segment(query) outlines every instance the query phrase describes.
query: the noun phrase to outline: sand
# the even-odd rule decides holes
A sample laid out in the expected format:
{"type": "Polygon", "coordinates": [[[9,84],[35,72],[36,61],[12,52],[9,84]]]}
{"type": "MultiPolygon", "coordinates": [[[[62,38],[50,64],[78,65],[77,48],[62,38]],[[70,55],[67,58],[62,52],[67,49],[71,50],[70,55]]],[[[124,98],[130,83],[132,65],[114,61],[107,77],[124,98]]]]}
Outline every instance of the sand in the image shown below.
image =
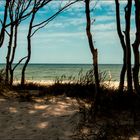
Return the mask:
{"type": "Polygon", "coordinates": [[[56,97],[43,99],[36,98],[34,102],[20,102],[16,99],[10,99],[12,100],[2,98],[1,96],[0,101],[0,140],[5,140],[10,139],[15,140],[23,140],[27,139],[36,140],[71,140],[73,135],[74,135],[75,127],[78,122],[78,114],[77,116],[78,107],[76,103],[76,100],[63,96],[58,96],[60,97],[56,97]]]}
{"type": "MultiPolygon", "coordinates": [[[[53,80],[26,80],[26,83],[32,83],[37,84],[43,86],[49,86],[55,84],[55,81],[53,80]]],[[[119,81],[105,81],[100,84],[103,85],[104,85],[109,88],[118,88],[119,86],[119,81]]],[[[70,82],[71,83],[75,83],[71,81],[71,82],[67,80],[64,81],[62,81],[62,84],[69,83],[70,82]]],[[[20,84],[20,81],[16,81],[18,80],[14,81],[15,86],[16,84],[20,84]]],[[[125,80],[124,84],[125,88],[127,86],[127,82],[125,80]]]]}
{"type": "MultiPolygon", "coordinates": [[[[33,140],[72,140],[73,137],[76,131],[76,126],[78,126],[80,118],[80,114],[78,112],[78,105],[76,100],[65,96],[63,95],[55,97],[47,97],[47,96],[43,98],[34,98],[32,102],[27,102],[19,101],[19,99],[15,99],[13,95],[17,96],[17,94],[18,93],[10,91],[8,96],[11,95],[11,99],[5,99],[7,98],[0,97],[0,140],[33,140]]],[[[107,82],[103,84],[105,84],[108,86],[116,87],[117,89],[119,82],[107,82]]],[[[31,90],[27,92],[40,92],[36,90],[31,91],[31,90]]],[[[136,138],[136,140],[140,139],[139,138],[139,134],[136,138]]],[[[47,81],[46,83],[42,82],[42,84],[46,85],[47,81]]],[[[53,83],[49,83],[49,85],[51,84],[53,83]]]]}
{"type": "MultiPolygon", "coordinates": [[[[62,96],[52,97],[47,96],[43,98],[40,98],[34,97],[32,102],[24,102],[14,98],[7,99],[3,97],[0,97],[0,140],[73,140],[73,138],[77,131],[77,127],[80,121],[80,113],[78,113],[79,108],[76,100],[65,96],[61,95],[62,96]]],[[[130,138],[130,140],[139,140],[140,136],[140,132],[138,134],[130,138]]],[[[83,133],[88,133],[87,130],[89,129],[83,129],[83,133]]],[[[38,91],[27,91],[30,92],[40,92],[38,91]]],[[[12,94],[16,96],[16,93],[12,93],[12,94]]],[[[11,95],[11,93],[8,94],[11,95]]]]}

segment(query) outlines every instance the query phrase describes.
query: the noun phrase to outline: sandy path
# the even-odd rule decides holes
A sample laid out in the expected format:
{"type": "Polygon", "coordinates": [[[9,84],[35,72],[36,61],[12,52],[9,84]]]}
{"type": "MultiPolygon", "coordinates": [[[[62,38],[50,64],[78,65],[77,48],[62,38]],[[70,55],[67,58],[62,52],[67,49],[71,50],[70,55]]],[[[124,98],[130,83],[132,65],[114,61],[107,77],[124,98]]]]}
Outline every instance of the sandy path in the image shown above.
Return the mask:
{"type": "Polygon", "coordinates": [[[41,100],[36,100],[39,102],[20,102],[16,100],[11,100],[0,98],[0,140],[8,139],[12,139],[12,140],[16,139],[21,140],[25,139],[44,140],[71,140],[74,130],[74,126],[77,122],[78,118],[76,114],[77,110],[76,101],[69,98],[63,97],[59,97],[55,98],[43,101],[41,100]]]}

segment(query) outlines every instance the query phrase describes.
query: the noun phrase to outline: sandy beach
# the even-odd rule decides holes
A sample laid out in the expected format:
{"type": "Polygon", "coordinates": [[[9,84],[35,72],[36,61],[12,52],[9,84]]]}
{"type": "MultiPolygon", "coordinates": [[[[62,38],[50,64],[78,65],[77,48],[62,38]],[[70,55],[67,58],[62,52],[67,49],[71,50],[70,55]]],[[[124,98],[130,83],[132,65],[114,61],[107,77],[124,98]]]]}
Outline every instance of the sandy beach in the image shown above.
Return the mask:
{"type": "Polygon", "coordinates": [[[76,101],[67,97],[62,96],[60,97],[56,97],[49,99],[42,99],[38,98],[34,99],[34,102],[18,102],[20,101],[14,99],[10,100],[8,99],[0,98],[0,139],[3,140],[11,139],[14,140],[23,140],[27,139],[38,140],[71,140],[72,137],[74,133],[74,128],[75,126],[78,122],[77,109],[76,101]]]}
{"type": "MultiPolygon", "coordinates": [[[[43,86],[49,86],[55,84],[55,80],[26,80],[26,83],[31,83],[43,86]]],[[[116,88],[114,89],[118,88],[119,84],[119,81],[105,81],[100,83],[102,84],[100,85],[104,85],[109,88],[116,88]]],[[[66,80],[61,82],[62,84],[69,83],[74,83],[74,81],[70,81],[66,80]]],[[[20,84],[20,81],[16,80],[14,81],[14,85],[20,84]]],[[[125,80],[124,86],[126,87],[127,86],[127,82],[125,80]]]]}
{"type": "MultiPolygon", "coordinates": [[[[55,140],[72,140],[75,134],[75,132],[77,132],[76,128],[79,124],[80,120],[79,106],[76,99],[71,98],[64,95],[54,96],[34,97],[33,96],[32,101],[26,101],[22,100],[17,96],[20,94],[27,94],[31,93],[33,94],[37,94],[41,91],[37,90],[28,90],[23,92],[19,90],[18,93],[15,91],[6,91],[5,94],[9,97],[7,98],[2,97],[4,96],[0,96],[0,140],[55,140]]],[[[107,82],[107,80],[105,84],[109,87],[112,86],[114,89],[114,87],[118,87],[119,82],[107,82]]],[[[48,83],[46,80],[46,83],[42,81],[42,83],[37,83],[37,81],[31,82],[42,85],[50,85],[54,83],[48,83]]],[[[135,137],[129,139],[132,140],[135,138],[135,140],[139,140],[139,134],[135,137]]],[[[27,81],[30,82],[32,81],[27,81]]]]}

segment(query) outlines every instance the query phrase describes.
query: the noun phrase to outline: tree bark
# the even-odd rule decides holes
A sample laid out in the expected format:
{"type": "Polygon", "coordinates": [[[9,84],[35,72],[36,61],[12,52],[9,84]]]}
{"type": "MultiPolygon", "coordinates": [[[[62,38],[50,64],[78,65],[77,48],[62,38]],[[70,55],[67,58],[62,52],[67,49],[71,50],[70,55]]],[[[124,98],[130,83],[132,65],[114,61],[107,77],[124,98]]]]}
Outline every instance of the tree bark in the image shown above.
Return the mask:
{"type": "Polygon", "coordinates": [[[85,0],[85,4],[86,20],[86,24],[87,22],[86,28],[86,32],[87,36],[90,49],[91,53],[92,53],[93,61],[94,74],[95,78],[95,91],[94,104],[94,108],[96,111],[97,107],[98,102],[99,104],[100,96],[99,90],[100,86],[99,81],[98,66],[98,54],[97,49],[95,49],[93,42],[91,31],[91,26],[90,11],[90,0],[85,0]]]}
{"type": "Polygon", "coordinates": [[[9,1],[6,1],[4,13],[4,17],[2,27],[0,34],[0,48],[2,46],[4,41],[5,35],[5,27],[7,19],[8,11],[9,1]]]}
{"type": "Polygon", "coordinates": [[[14,72],[11,68],[10,73],[10,86],[12,86],[13,82],[14,72]]]}
{"type": "Polygon", "coordinates": [[[119,91],[122,92],[124,88],[124,84],[126,69],[126,46],[124,38],[124,34],[123,36],[121,28],[120,15],[120,8],[119,1],[117,0],[115,0],[116,6],[116,16],[117,30],[118,34],[121,44],[123,51],[123,64],[120,76],[119,91]]]}
{"type": "Polygon", "coordinates": [[[134,86],[136,92],[140,94],[140,90],[139,81],[139,50],[137,46],[138,45],[133,44],[134,60],[133,74],[134,86]]]}
{"type": "Polygon", "coordinates": [[[126,47],[126,57],[127,71],[127,84],[128,92],[131,93],[133,92],[132,81],[132,75],[131,60],[131,50],[130,35],[130,28],[131,20],[130,22],[131,15],[132,1],[133,0],[128,0],[128,2],[125,8],[125,18],[126,26],[125,33],[126,47]]]}
{"type": "Polygon", "coordinates": [[[31,37],[32,31],[33,23],[35,16],[36,12],[33,12],[30,23],[27,37],[27,47],[28,53],[27,58],[23,67],[22,72],[21,81],[21,85],[24,86],[25,82],[25,73],[26,69],[31,57],[31,37]]]}
{"type": "Polygon", "coordinates": [[[18,24],[15,25],[14,39],[14,47],[13,47],[11,59],[9,64],[10,76],[10,85],[14,84],[13,83],[14,71],[12,67],[12,66],[14,59],[17,46],[17,38],[18,28],[18,24]]]}
{"type": "Polygon", "coordinates": [[[9,84],[9,75],[10,65],[10,61],[9,63],[10,59],[11,50],[12,46],[13,36],[14,25],[11,25],[10,29],[10,33],[8,47],[7,46],[8,49],[6,59],[6,72],[5,83],[8,84],[9,84]]]}
{"type": "Polygon", "coordinates": [[[139,56],[139,52],[140,38],[140,1],[136,0],[135,1],[135,16],[136,32],[136,37],[134,43],[132,44],[134,55],[134,62],[133,73],[134,87],[136,92],[140,94],[139,78],[139,58],[140,60],[139,56]]]}

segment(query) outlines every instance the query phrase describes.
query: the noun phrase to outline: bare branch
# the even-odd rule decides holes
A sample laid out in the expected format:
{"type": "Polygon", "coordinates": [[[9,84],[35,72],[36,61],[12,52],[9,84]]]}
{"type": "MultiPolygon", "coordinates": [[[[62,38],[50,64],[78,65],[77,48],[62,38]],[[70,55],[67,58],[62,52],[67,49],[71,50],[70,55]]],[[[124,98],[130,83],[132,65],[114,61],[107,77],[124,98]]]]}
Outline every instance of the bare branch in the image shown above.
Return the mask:
{"type": "Polygon", "coordinates": [[[13,72],[19,64],[25,59],[29,56],[26,56],[21,59],[19,61],[13,68],[13,72]]]}
{"type": "MultiPolygon", "coordinates": [[[[49,21],[51,18],[55,17],[57,15],[62,11],[71,5],[79,1],[79,0],[77,0],[67,4],[67,5],[60,9],[60,10],[50,17],[51,17],[43,21],[40,23],[33,26],[34,29],[35,27],[41,26],[42,24],[44,24],[49,21]]],[[[80,1],[81,1],[81,0],[80,1]]]]}
{"type": "MultiPolygon", "coordinates": [[[[49,18],[43,21],[40,23],[33,26],[32,26],[32,28],[36,28],[37,26],[38,28],[31,34],[31,38],[40,29],[46,26],[48,23],[57,17],[58,14],[60,14],[64,9],[68,8],[70,6],[75,3],[78,2],[79,0],[73,1],[74,2],[69,3],[60,9],[59,11],[57,11],[55,14],[48,18],[49,18]],[[40,27],[38,27],[39,25],[40,27]]],[[[80,1],[81,1],[81,0],[80,1]]]]}

